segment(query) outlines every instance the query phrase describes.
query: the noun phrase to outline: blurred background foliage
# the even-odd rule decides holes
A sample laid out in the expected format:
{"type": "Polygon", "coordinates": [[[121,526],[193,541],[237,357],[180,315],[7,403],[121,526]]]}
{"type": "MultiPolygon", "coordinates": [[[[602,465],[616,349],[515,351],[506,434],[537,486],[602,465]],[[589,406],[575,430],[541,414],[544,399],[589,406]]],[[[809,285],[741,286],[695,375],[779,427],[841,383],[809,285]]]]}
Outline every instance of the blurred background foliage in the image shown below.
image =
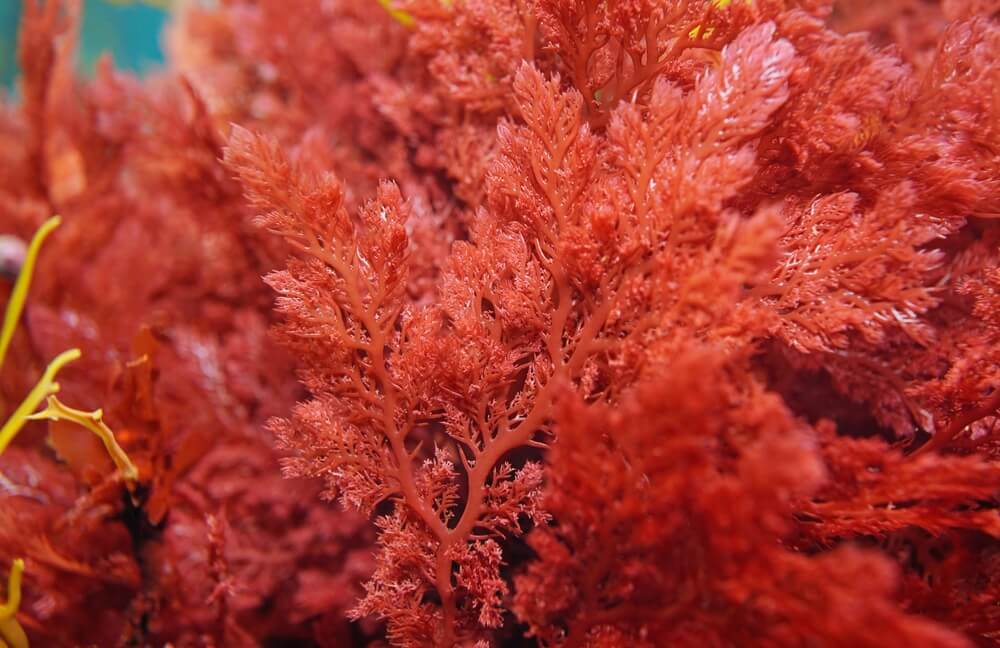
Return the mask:
{"type": "MultiPolygon", "coordinates": [[[[84,71],[91,72],[98,58],[107,51],[112,55],[117,67],[142,73],[162,62],[161,32],[167,18],[168,0],[85,0],[84,5],[79,64],[84,71]]],[[[21,10],[21,0],[0,0],[0,84],[9,88],[13,87],[17,72],[16,37],[21,10]]]]}

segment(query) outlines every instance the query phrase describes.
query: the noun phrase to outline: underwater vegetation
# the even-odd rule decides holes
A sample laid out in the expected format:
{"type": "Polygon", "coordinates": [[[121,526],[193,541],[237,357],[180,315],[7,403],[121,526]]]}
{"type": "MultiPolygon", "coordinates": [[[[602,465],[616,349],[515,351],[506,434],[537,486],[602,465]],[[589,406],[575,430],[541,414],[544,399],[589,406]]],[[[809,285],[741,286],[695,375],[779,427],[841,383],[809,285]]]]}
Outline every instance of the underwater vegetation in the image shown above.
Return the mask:
{"type": "Polygon", "coordinates": [[[90,79],[75,70],[81,2],[25,0],[19,30],[20,91],[0,109],[0,290],[7,307],[0,342],[0,591],[0,648],[51,646],[756,647],[1000,646],[1000,52],[1000,1],[988,0],[305,0],[226,0],[179,5],[168,33],[165,69],[137,79],[104,60],[90,79]]]}

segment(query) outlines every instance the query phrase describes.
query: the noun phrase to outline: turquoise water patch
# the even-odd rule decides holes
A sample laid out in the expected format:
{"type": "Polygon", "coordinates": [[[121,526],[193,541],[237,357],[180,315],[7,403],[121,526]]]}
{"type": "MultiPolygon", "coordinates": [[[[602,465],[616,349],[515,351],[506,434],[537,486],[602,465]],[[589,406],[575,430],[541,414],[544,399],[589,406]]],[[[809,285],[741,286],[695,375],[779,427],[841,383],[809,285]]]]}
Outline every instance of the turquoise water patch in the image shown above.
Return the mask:
{"type": "MultiPolygon", "coordinates": [[[[81,33],[79,64],[83,71],[90,73],[99,57],[108,51],[118,68],[143,73],[163,62],[161,33],[169,15],[163,9],[135,2],[108,2],[104,0],[90,0],[85,2],[81,33]]],[[[16,53],[16,35],[21,9],[21,0],[0,0],[0,83],[11,86],[17,74],[16,53]]]]}
{"type": "Polygon", "coordinates": [[[16,73],[16,32],[20,9],[20,3],[15,0],[0,0],[0,84],[10,85],[16,73]]]}

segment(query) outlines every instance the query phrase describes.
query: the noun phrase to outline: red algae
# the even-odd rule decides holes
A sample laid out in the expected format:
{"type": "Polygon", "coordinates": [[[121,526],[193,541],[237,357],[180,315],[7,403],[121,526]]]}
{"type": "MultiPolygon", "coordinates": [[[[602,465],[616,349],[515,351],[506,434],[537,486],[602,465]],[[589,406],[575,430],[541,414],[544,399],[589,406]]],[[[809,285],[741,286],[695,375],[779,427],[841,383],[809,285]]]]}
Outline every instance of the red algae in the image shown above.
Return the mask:
{"type": "Polygon", "coordinates": [[[170,30],[170,64],[156,76],[136,80],[103,63],[92,80],[76,76],[73,61],[79,2],[26,0],[20,34],[21,92],[0,111],[0,234],[25,241],[54,213],[63,219],[42,250],[0,380],[4,421],[57,354],[78,347],[83,357],[58,372],[59,400],[29,422],[0,457],[0,571],[12,574],[0,621],[0,646],[201,646],[601,647],[1000,646],[1000,327],[1000,6],[995,1],[711,0],[302,0],[230,0],[182,8],[170,30]],[[72,414],[118,444],[110,460],[97,437],[63,419],[72,414]]]}

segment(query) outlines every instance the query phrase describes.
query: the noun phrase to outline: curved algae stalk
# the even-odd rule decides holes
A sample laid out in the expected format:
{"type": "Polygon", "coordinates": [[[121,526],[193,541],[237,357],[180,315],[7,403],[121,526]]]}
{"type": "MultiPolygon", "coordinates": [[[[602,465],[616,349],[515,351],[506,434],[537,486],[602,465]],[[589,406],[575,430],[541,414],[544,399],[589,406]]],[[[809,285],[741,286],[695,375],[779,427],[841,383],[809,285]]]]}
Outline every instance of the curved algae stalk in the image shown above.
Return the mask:
{"type": "Polygon", "coordinates": [[[7,600],[0,608],[0,648],[28,648],[29,644],[25,632],[16,619],[16,613],[20,605],[21,595],[21,578],[24,568],[24,561],[20,559],[15,559],[12,564],[8,580],[7,595],[7,600]]]}
{"type": "Polygon", "coordinates": [[[91,431],[101,440],[106,450],[125,480],[134,482],[138,477],[137,469],[128,456],[118,443],[112,431],[103,421],[103,411],[99,409],[89,412],[66,406],[52,394],[47,401],[47,408],[26,418],[30,420],[49,420],[56,421],[63,420],[75,423],[91,431]]]}
{"type": "Polygon", "coordinates": [[[61,222],[61,217],[54,216],[41,225],[33,237],[29,245],[23,265],[18,275],[9,301],[5,313],[2,328],[0,332],[0,367],[2,367],[6,353],[23,309],[30,286],[38,254],[45,239],[61,222]]]}
{"type": "Polygon", "coordinates": [[[81,357],[80,349],[71,349],[62,353],[50,362],[42,376],[26,397],[0,429],[0,455],[4,451],[29,418],[32,412],[46,399],[59,391],[59,384],[55,380],[56,374],[67,364],[81,357]]]}
{"type": "MultiPolygon", "coordinates": [[[[101,409],[88,412],[66,406],[54,396],[60,389],[55,377],[65,365],[81,357],[81,350],[73,348],[63,352],[51,361],[36,384],[0,429],[0,455],[4,452],[17,434],[28,420],[64,420],[73,422],[89,430],[100,438],[123,478],[131,485],[138,477],[138,471],[125,452],[118,444],[111,429],[104,423],[101,409]],[[36,409],[43,401],[47,401],[46,408],[36,413],[36,409]]],[[[6,308],[0,333],[0,363],[1,367],[24,307],[39,252],[45,239],[61,222],[60,216],[53,216],[40,227],[33,237],[6,308]]],[[[13,561],[8,579],[7,600],[0,608],[0,648],[30,648],[26,634],[16,618],[21,598],[21,581],[25,562],[19,558],[13,561]]]]}
{"type": "Polygon", "coordinates": [[[410,29],[414,28],[416,21],[412,15],[404,10],[397,8],[392,0],[377,0],[378,4],[395,20],[404,27],[410,29]]]}
{"type": "MultiPolygon", "coordinates": [[[[103,421],[102,410],[87,412],[66,406],[54,397],[59,390],[56,374],[67,364],[81,357],[81,350],[73,348],[63,352],[51,361],[36,384],[0,429],[0,455],[7,448],[16,435],[28,420],[65,420],[73,422],[89,430],[98,437],[126,481],[133,482],[138,478],[137,469],[117,442],[112,431],[103,421]],[[34,414],[37,407],[47,399],[47,408],[34,414]]],[[[0,368],[23,310],[40,249],[45,239],[61,222],[60,216],[53,216],[40,227],[33,237],[27,251],[24,263],[18,276],[6,310],[0,335],[0,368]]]]}

